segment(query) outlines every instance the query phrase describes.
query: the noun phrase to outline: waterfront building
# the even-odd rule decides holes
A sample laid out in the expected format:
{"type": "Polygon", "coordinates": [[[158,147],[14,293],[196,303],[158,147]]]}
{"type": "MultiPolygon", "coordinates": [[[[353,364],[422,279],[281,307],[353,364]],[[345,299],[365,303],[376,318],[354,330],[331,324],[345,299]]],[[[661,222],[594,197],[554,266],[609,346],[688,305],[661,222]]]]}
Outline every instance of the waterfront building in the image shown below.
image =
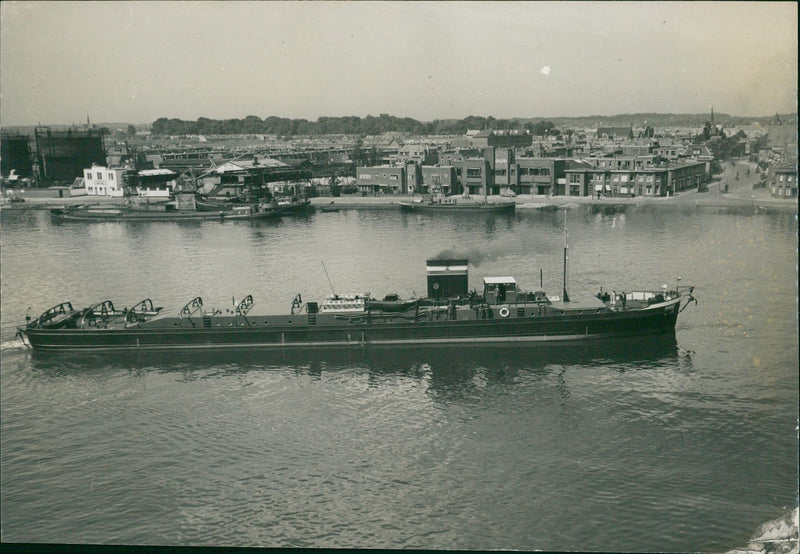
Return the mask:
{"type": "Polygon", "coordinates": [[[440,166],[423,166],[420,168],[422,179],[422,187],[418,192],[433,194],[451,195],[461,193],[460,189],[458,185],[456,173],[454,166],[440,166]]]}
{"type": "Polygon", "coordinates": [[[567,185],[566,196],[583,196],[592,195],[610,197],[653,196],[658,197],[672,195],[678,192],[698,187],[702,184],[708,182],[709,177],[705,162],[697,161],[689,161],[681,163],[654,165],[635,159],[585,160],[571,163],[565,171],[567,185]]]}
{"type": "Polygon", "coordinates": [[[569,160],[566,165],[565,170],[565,196],[588,196],[592,194],[589,187],[589,181],[592,176],[590,172],[596,167],[584,160],[569,160]]]}
{"type": "Polygon", "coordinates": [[[798,194],[797,181],[798,177],[797,162],[781,164],[770,168],[768,176],[768,182],[772,196],[780,198],[797,198],[798,194]]]}
{"type": "Polygon", "coordinates": [[[552,195],[563,195],[564,191],[558,188],[558,180],[565,177],[566,160],[556,158],[538,158],[522,157],[516,159],[515,167],[511,168],[517,175],[514,192],[521,194],[552,195]]]}
{"type": "Polygon", "coordinates": [[[494,190],[493,171],[492,163],[485,158],[468,158],[461,160],[454,161],[453,164],[455,168],[457,178],[463,191],[471,195],[480,195],[495,194],[494,190]]]}
{"type": "Polygon", "coordinates": [[[377,166],[362,166],[356,168],[356,184],[362,193],[375,194],[400,194],[407,191],[406,168],[402,166],[381,165],[377,166]]]}
{"type": "Polygon", "coordinates": [[[413,194],[416,192],[422,192],[424,188],[423,178],[421,169],[421,165],[413,161],[405,162],[406,186],[405,192],[408,194],[413,194]]]}
{"type": "Polygon", "coordinates": [[[125,176],[130,171],[126,168],[111,168],[104,166],[94,164],[89,168],[84,170],[83,177],[84,188],[87,196],[97,196],[120,197],[125,196],[125,176]]]}
{"type": "Polygon", "coordinates": [[[135,177],[135,183],[133,187],[139,197],[165,199],[171,196],[176,187],[176,173],[168,169],[162,168],[158,169],[144,170],[138,172],[135,177]]]}
{"type": "Polygon", "coordinates": [[[558,188],[559,180],[565,177],[564,170],[567,164],[562,158],[517,157],[516,149],[512,148],[496,149],[492,147],[486,147],[482,158],[474,157],[453,161],[457,179],[464,192],[477,195],[493,195],[508,192],[519,194],[537,194],[546,195],[563,194],[563,181],[562,188],[558,188]]]}

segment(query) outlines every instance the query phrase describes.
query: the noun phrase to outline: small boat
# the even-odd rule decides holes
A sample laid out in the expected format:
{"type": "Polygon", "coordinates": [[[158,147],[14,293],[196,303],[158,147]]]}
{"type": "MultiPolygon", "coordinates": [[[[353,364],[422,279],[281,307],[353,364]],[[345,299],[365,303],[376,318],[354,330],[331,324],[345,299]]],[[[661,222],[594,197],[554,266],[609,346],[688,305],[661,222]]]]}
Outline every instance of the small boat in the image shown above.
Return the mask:
{"type": "Polygon", "coordinates": [[[400,202],[400,207],[402,211],[411,212],[440,212],[463,213],[511,213],[515,212],[516,204],[512,201],[490,203],[488,202],[479,202],[460,199],[444,199],[442,200],[434,200],[415,202],[400,202]]]}
{"type": "Polygon", "coordinates": [[[334,212],[338,212],[340,211],[340,207],[335,205],[333,201],[330,204],[321,206],[320,205],[319,210],[322,212],[330,213],[334,212]]]}
{"type": "Polygon", "coordinates": [[[410,310],[419,304],[423,299],[417,298],[403,300],[395,293],[385,295],[382,300],[372,299],[367,299],[365,303],[368,310],[376,310],[386,312],[402,312],[410,310]]]}
{"type": "Polygon", "coordinates": [[[289,199],[277,199],[276,208],[279,213],[283,215],[291,215],[307,213],[314,210],[314,206],[311,205],[311,200],[301,200],[296,197],[289,199]]]}

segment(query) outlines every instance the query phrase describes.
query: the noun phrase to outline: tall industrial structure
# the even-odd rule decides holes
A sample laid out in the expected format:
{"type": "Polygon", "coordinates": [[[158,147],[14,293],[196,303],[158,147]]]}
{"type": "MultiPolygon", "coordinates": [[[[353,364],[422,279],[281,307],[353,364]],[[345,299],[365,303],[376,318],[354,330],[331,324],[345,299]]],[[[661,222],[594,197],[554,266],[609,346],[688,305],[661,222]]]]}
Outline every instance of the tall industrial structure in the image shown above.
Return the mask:
{"type": "Polygon", "coordinates": [[[49,184],[60,181],[65,182],[72,182],[75,178],[83,176],[83,170],[93,164],[104,165],[106,161],[105,149],[101,130],[91,128],[83,130],[72,129],[65,131],[53,131],[48,127],[36,127],[34,131],[35,151],[35,170],[39,182],[43,184],[49,184]]]}
{"type": "Polygon", "coordinates": [[[8,177],[12,172],[22,178],[28,178],[32,176],[33,172],[33,165],[31,159],[29,144],[30,136],[21,134],[14,134],[3,132],[0,136],[0,175],[8,177]]]}

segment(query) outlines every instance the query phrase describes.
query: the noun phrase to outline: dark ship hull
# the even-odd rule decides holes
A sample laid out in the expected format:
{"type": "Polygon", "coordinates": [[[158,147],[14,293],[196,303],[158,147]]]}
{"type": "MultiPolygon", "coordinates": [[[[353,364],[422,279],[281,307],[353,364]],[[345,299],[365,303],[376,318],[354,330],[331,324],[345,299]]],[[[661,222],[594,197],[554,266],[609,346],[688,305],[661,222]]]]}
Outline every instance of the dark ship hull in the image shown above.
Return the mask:
{"type": "Polygon", "coordinates": [[[515,212],[516,204],[513,202],[491,203],[444,203],[434,202],[430,203],[424,202],[401,202],[400,207],[402,211],[411,212],[435,212],[458,213],[511,213],[515,212]]]}
{"type": "Polygon", "coordinates": [[[269,209],[261,211],[245,210],[238,212],[233,210],[205,211],[158,211],[115,209],[87,209],[83,208],[69,209],[56,208],[51,210],[51,216],[58,221],[104,222],[123,221],[192,221],[215,220],[223,221],[230,220],[261,220],[279,218],[280,214],[277,210],[269,209]]]}
{"type": "Polygon", "coordinates": [[[247,323],[240,317],[215,318],[208,328],[201,320],[191,321],[168,318],[133,328],[37,329],[31,328],[21,330],[33,348],[53,350],[117,350],[121,349],[176,350],[198,348],[264,348],[387,345],[431,345],[464,343],[487,344],[510,342],[528,343],[566,341],[584,342],[665,334],[673,334],[679,309],[679,299],[662,306],[644,311],[597,314],[556,315],[540,317],[454,321],[405,321],[381,320],[372,316],[352,323],[339,321],[310,323],[307,315],[280,322],[274,320],[275,316],[249,318],[247,323]]]}

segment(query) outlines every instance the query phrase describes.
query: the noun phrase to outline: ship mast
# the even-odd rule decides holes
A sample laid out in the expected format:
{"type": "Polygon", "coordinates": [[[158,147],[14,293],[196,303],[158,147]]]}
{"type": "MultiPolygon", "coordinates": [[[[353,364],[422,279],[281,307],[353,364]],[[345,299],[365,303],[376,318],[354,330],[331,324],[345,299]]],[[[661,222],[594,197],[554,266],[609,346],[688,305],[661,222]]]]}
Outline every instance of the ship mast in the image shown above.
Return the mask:
{"type": "Polygon", "coordinates": [[[324,261],[322,261],[322,265],[332,293],[334,297],[338,297],[337,296],[335,292],[331,281],[328,274],[327,270],[325,266],[324,261]]]}
{"type": "Polygon", "coordinates": [[[567,272],[568,250],[568,232],[566,223],[566,219],[567,213],[565,209],[564,214],[564,218],[565,222],[564,229],[564,244],[563,267],[563,297],[562,295],[563,302],[570,302],[567,290],[567,272]]]}

